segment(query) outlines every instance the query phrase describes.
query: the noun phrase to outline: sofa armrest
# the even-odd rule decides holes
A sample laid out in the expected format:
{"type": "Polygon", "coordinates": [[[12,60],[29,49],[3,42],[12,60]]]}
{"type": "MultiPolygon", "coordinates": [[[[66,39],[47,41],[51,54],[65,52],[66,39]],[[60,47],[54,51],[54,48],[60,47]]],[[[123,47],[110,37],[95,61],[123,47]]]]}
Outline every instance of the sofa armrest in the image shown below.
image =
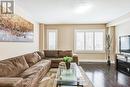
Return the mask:
{"type": "Polygon", "coordinates": [[[17,78],[13,77],[0,77],[0,87],[22,87],[22,82],[23,78],[15,77],[17,78]]]}
{"type": "Polygon", "coordinates": [[[73,56],[73,62],[76,62],[78,66],[79,64],[78,55],[77,54],[73,54],[72,58],[73,56]]]}

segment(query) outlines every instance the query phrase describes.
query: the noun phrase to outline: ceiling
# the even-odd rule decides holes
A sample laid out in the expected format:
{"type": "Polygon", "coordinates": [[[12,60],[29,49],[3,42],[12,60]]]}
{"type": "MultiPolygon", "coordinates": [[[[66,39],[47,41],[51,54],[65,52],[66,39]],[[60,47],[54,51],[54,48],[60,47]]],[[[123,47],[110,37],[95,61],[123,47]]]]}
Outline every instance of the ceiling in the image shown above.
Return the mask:
{"type": "Polygon", "coordinates": [[[26,11],[33,17],[35,21],[42,23],[49,24],[79,24],[96,23],[107,23],[129,12],[130,12],[130,0],[16,0],[16,4],[17,4],[26,11]],[[78,9],[80,6],[84,5],[84,4],[88,6],[86,10],[82,12],[80,12],[82,9],[83,11],[85,7],[78,9]],[[75,12],[78,10],[79,12],[75,12]]]}

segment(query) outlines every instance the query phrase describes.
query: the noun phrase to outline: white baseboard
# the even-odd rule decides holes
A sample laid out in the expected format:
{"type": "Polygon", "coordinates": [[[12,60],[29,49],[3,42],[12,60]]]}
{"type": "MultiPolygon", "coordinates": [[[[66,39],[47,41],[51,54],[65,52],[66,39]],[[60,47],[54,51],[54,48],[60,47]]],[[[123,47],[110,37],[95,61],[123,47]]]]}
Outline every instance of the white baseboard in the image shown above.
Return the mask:
{"type": "MultiPolygon", "coordinates": [[[[101,62],[106,63],[108,61],[106,60],[79,60],[79,62],[93,62],[97,63],[95,62],[100,63],[101,62]]],[[[115,61],[111,61],[111,63],[115,63],[115,61]]]]}

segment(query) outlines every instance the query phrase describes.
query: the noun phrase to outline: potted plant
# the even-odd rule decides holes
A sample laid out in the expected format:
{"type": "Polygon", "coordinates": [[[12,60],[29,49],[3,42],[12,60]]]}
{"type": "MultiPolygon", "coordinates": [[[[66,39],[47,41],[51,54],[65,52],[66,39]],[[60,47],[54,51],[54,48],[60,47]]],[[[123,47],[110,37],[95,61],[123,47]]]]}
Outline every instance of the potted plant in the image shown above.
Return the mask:
{"type": "Polygon", "coordinates": [[[112,41],[114,37],[114,34],[110,35],[107,31],[106,38],[106,53],[107,63],[110,67],[111,63],[110,55],[111,51],[112,41]]]}
{"type": "Polygon", "coordinates": [[[67,57],[63,57],[63,61],[65,62],[67,70],[68,69],[70,69],[70,64],[72,60],[72,57],[65,56],[67,57]]]}
{"type": "Polygon", "coordinates": [[[111,41],[112,41],[109,34],[107,34],[106,37],[106,52],[107,60],[107,64],[110,65],[111,64],[110,57],[110,53],[111,41]]]}

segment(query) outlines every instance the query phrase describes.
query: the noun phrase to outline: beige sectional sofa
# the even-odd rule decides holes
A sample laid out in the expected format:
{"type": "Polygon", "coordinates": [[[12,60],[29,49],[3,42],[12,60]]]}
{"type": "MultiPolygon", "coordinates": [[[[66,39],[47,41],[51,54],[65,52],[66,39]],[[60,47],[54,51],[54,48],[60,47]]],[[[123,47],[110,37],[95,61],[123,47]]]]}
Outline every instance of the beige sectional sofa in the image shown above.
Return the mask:
{"type": "MultiPolygon", "coordinates": [[[[0,61],[0,87],[38,87],[38,84],[41,79],[43,79],[46,74],[49,70],[51,68],[54,66],[54,67],[58,67],[59,62],[63,60],[63,54],[61,57],[60,54],[61,51],[57,50],[49,51],[51,50],[45,50],[43,51],[38,51],[36,52],[23,55],[17,57],[11,58],[4,60],[0,61]]],[[[72,51],[62,51],[65,57],[66,56],[73,56],[72,53],[72,51]]],[[[73,58],[76,63],[78,64],[78,58],[79,57],[75,56],[73,58]]]]}

